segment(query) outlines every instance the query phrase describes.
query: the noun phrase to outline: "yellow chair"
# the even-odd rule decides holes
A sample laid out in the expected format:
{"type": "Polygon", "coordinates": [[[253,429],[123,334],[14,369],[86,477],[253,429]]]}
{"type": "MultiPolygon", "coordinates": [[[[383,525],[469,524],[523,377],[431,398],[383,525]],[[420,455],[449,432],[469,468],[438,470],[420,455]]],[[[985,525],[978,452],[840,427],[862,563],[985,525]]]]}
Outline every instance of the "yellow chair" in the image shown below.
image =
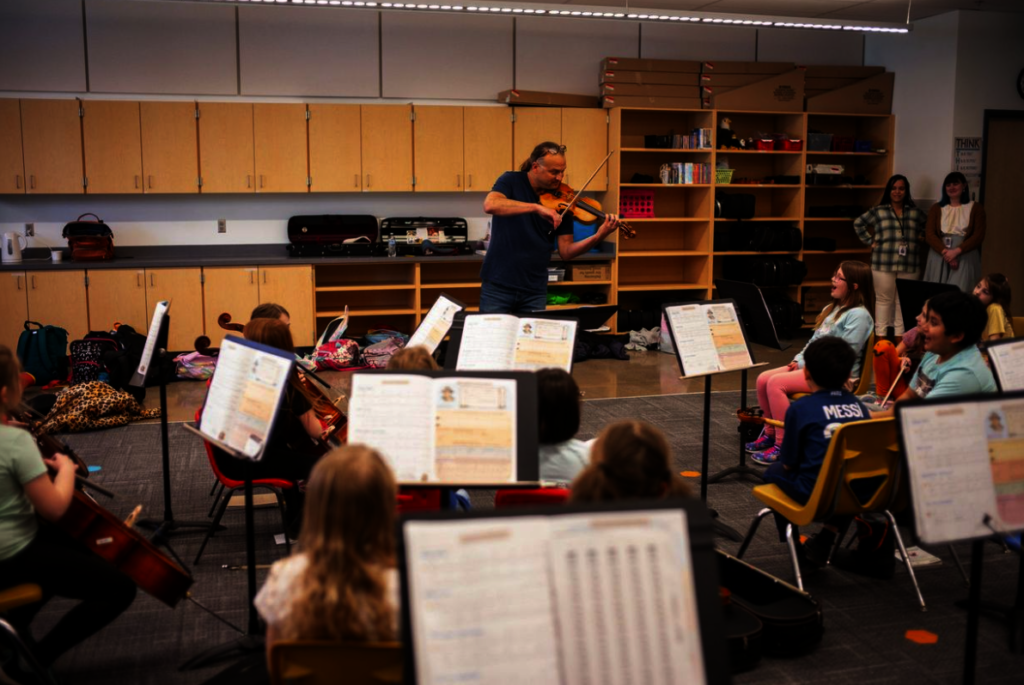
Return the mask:
{"type": "MultiPolygon", "coordinates": [[[[0,616],[0,633],[6,634],[25,662],[36,676],[39,682],[48,685],[55,683],[52,676],[38,661],[12,625],[0,616]]],[[[42,590],[39,585],[26,583],[9,588],[0,592],[0,615],[11,610],[22,606],[40,601],[42,597],[42,590]]]]}
{"type": "Polygon", "coordinates": [[[901,510],[908,502],[894,418],[884,418],[843,424],[835,430],[813,491],[806,504],[801,505],[786,495],[776,484],[766,484],[753,488],[753,494],[768,506],[756,515],[736,557],[742,557],[764,517],[774,512],[787,518],[786,539],[798,586],[803,591],[803,584],[793,534],[793,526],[805,526],[813,522],[823,522],[835,515],[855,515],[870,512],[881,512],[886,515],[895,534],[900,553],[913,583],[922,611],[927,609],[903,542],[891,512],[901,510]]]}
{"type": "Polygon", "coordinates": [[[269,657],[270,681],[272,685],[334,685],[342,682],[346,685],[376,685],[402,682],[402,663],[401,642],[385,642],[373,643],[321,641],[281,641],[272,644],[269,657]]]}
{"type": "Polygon", "coordinates": [[[1012,325],[1015,337],[1024,337],[1024,317],[1018,316],[1012,318],[1012,325]]]}
{"type": "MultiPolygon", "coordinates": [[[[873,380],[873,350],[875,343],[875,335],[873,331],[868,338],[862,359],[862,367],[858,385],[853,394],[860,396],[868,393],[873,380]]],[[[793,401],[799,399],[808,395],[810,393],[796,393],[789,397],[793,401]]]]}

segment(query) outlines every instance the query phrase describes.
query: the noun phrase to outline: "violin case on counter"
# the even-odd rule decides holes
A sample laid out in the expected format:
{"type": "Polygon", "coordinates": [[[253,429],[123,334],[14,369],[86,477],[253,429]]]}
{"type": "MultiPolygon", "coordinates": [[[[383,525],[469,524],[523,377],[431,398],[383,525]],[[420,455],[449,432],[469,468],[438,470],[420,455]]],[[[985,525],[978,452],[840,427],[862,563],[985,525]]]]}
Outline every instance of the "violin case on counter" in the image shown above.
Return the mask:
{"type": "Polygon", "coordinates": [[[384,256],[384,246],[380,243],[378,225],[376,217],[371,215],[299,215],[289,218],[287,229],[289,242],[288,249],[291,256],[300,257],[359,257],[384,256]]]}
{"type": "Polygon", "coordinates": [[[470,255],[483,246],[468,240],[468,222],[462,218],[394,217],[382,219],[380,223],[380,241],[385,251],[391,234],[396,239],[397,256],[432,256],[470,255]]]}

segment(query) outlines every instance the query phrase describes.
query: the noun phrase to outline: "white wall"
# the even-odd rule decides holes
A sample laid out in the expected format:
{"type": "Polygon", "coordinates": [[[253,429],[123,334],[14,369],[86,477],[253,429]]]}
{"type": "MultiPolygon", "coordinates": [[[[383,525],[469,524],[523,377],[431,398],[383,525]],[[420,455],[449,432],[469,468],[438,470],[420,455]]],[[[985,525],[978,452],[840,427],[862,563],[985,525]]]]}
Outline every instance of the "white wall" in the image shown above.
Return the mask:
{"type": "Polygon", "coordinates": [[[983,135],[984,109],[1016,110],[1024,109],[1024,101],[1018,93],[1016,87],[1017,76],[1024,67],[1024,14],[960,11],[957,49],[956,94],[954,116],[954,135],[958,137],[979,137],[983,135]]]}

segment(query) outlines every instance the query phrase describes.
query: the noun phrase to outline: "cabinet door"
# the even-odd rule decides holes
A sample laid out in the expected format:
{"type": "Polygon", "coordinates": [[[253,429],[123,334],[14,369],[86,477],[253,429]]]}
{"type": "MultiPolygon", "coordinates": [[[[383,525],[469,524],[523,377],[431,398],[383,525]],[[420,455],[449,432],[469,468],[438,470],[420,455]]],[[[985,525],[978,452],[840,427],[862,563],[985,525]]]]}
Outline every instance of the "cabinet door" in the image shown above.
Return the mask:
{"type": "Polygon", "coordinates": [[[514,168],[512,153],[512,118],[508,107],[465,107],[464,112],[464,168],[466,176],[465,192],[487,192],[501,174],[514,168]]]}
{"type": "Polygon", "coordinates": [[[464,183],[463,156],[463,108],[447,106],[415,106],[414,134],[415,190],[421,192],[462,191],[464,183]]]}
{"type": "Polygon", "coordinates": [[[249,103],[203,103],[198,103],[199,115],[198,125],[199,137],[201,193],[211,193],[254,192],[253,104],[249,103]]]}
{"type": "Polygon", "coordinates": [[[69,335],[69,341],[82,338],[89,330],[86,287],[84,270],[67,271],[27,272],[28,288],[28,314],[30,319],[45,325],[54,325],[66,329],[69,335]]]}
{"type": "Polygon", "coordinates": [[[307,192],[307,151],[306,106],[302,104],[254,104],[253,109],[256,181],[256,192],[307,192]]]}
{"type": "Polygon", "coordinates": [[[259,267],[259,303],[272,302],[281,305],[290,312],[290,327],[295,347],[311,346],[314,344],[315,328],[313,279],[313,266],[296,266],[292,267],[259,267]]]}
{"type": "Polygon", "coordinates": [[[362,190],[361,140],[360,106],[352,105],[309,104],[309,174],[311,178],[310,192],[358,192],[362,190]]]}
{"type": "Polygon", "coordinates": [[[15,193],[24,195],[26,186],[24,171],[22,140],[21,117],[19,101],[15,99],[0,99],[0,193],[5,194],[15,193]]]}
{"type": "Polygon", "coordinates": [[[80,194],[84,193],[82,141],[78,100],[29,100],[20,101],[25,172],[28,177],[27,192],[31,194],[80,194]]]}
{"type": "Polygon", "coordinates": [[[196,106],[195,102],[160,102],[146,101],[141,103],[141,131],[143,172],[145,177],[144,192],[153,194],[172,193],[199,193],[196,106]]]}
{"type": "Polygon", "coordinates": [[[5,345],[16,352],[18,340],[24,328],[24,323],[28,318],[27,282],[25,272],[8,272],[0,274],[0,301],[4,302],[3,314],[0,318],[0,344],[5,345]]]}
{"type": "MultiPolygon", "coordinates": [[[[608,153],[608,119],[607,110],[601,109],[564,108],[562,112],[562,142],[566,147],[567,171],[564,179],[565,183],[578,190],[587,180],[608,153]]],[[[587,191],[603,191],[608,189],[608,171],[606,165],[598,173],[587,187],[587,191]]]]}
{"type": "Polygon", "coordinates": [[[411,191],[413,170],[412,156],[413,152],[412,137],[411,105],[366,105],[361,107],[361,146],[364,181],[363,190],[367,192],[411,191]]]}
{"type": "Polygon", "coordinates": [[[145,273],[143,269],[102,269],[88,271],[88,286],[89,320],[90,330],[106,331],[112,329],[115,322],[128,324],[143,336],[148,332],[151,317],[147,312],[145,284],[145,273]]]}
{"type": "Polygon", "coordinates": [[[542,142],[561,142],[562,129],[561,124],[561,110],[557,108],[539,108],[515,107],[514,112],[515,120],[513,130],[514,151],[513,156],[513,168],[518,169],[520,164],[529,157],[534,148],[542,142]]]}
{"type": "Polygon", "coordinates": [[[168,351],[193,351],[196,338],[204,334],[202,273],[200,268],[180,268],[176,269],[147,269],[145,274],[146,298],[146,307],[150,320],[157,301],[170,301],[169,317],[171,321],[168,343],[168,351]]]}
{"type": "Polygon", "coordinates": [[[86,189],[88,193],[142,193],[142,165],[140,115],[139,103],[128,101],[99,101],[87,100],[82,103],[83,144],[84,150],[85,173],[87,181],[86,189]]]}
{"type": "Polygon", "coordinates": [[[218,346],[226,333],[218,324],[217,320],[221,313],[229,313],[235,322],[248,322],[251,311],[259,304],[258,271],[257,267],[227,267],[225,268],[203,268],[204,284],[203,292],[204,308],[204,323],[205,333],[210,339],[213,346],[218,346]]]}

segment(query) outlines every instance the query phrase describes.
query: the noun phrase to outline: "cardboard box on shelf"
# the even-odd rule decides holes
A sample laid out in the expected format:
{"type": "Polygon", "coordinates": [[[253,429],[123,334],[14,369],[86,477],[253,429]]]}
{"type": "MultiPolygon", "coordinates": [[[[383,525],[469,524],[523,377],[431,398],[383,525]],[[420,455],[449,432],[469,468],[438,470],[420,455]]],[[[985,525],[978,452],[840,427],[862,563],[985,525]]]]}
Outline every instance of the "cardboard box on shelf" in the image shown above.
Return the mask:
{"type": "Polygon", "coordinates": [[[753,111],[796,112],[803,111],[804,93],[804,71],[796,69],[785,73],[767,77],[763,80],[722,93],[713,92],[710,97],[705,97],[705,107],[730,111],[753,111]]]}
{"type": "Polygon", "coordinates": [[[698,74],[700,73],[702,64],[700,61],[676,60],[644,59],[608,57],[601,61],[601,70],[611,70],[652,71],[698,74]]]}
{"type": "Polygon", "coordinates": [[[845,78],[859,80],[869,78],[885,72],[885,67],[879,66],[860,66],[838,65],[809,65],[804,68],[807,78],[845,78]]]}
{"type": "Polygon", "coordinates": [[[606,69],[601,69],[600,76],[601,83],[629,83],[651,85],[688,85],[693,86],[697,85],[699,74],[685,73],[606,69]]]}
{"type": "Polygon", "coordinates": [[[508,90],[499,92],[497,102],[513,105],[592,108],[598,106],[597,97],[573,94],[518,90],[508,90]]]}
{"type": "Polygon", "coordinates": [[[696,98],[700,95],[698,87],[694,85],[649,85],[614,83],[603,83],[601,87],[601,95],[608,95],[637,96],[659,97],[659,96],[696,98]]]}
{"type": "Polygon", "coordinates": [[[807,77],[805,72],[805,89],[810,90],[832,90],[854,84],[863,79],[849,78],[835,78],[807,77]]]}
{"type": "Polygon", "coordinates": [[[887,72],[860,81],[851,85],[807,98],[806,111],[824,113],[873,114],[891,114],[894,81],[895,73],[887,72]]]}
{"type": "Polygon", "coordinates": [[[655,97],[641,96],[633,96],[605,95],[602,99],[603,108],[624,107],[640,107],[678,109],[701,109],[701,99],[697,97],[688,98],[684,97],[669,97],[659,96],[655,97]]]}
{"type": "Polygon", "coordinates": [[[707,61],[702,63],[701,73],[724,74],[758,74],[773,75],[787,72],[797,68],[796,63],[733,61],[707,61]]]}
{"type": "Polygon", "coordinates": [[[736,87],[750,84],[765,79],[765,74],[736,74],[720,73],[716,71],[711,73],[702,73],[700,76],[700,84],[713,87],[736,87]]]}
{"type": "Polygon", "coordinates": [[[607,263],[603,264],[570,264],[568,271],[568,280],[577,282],[584,281],[607,281],[611,279],[611,265],[607,263]]]}

